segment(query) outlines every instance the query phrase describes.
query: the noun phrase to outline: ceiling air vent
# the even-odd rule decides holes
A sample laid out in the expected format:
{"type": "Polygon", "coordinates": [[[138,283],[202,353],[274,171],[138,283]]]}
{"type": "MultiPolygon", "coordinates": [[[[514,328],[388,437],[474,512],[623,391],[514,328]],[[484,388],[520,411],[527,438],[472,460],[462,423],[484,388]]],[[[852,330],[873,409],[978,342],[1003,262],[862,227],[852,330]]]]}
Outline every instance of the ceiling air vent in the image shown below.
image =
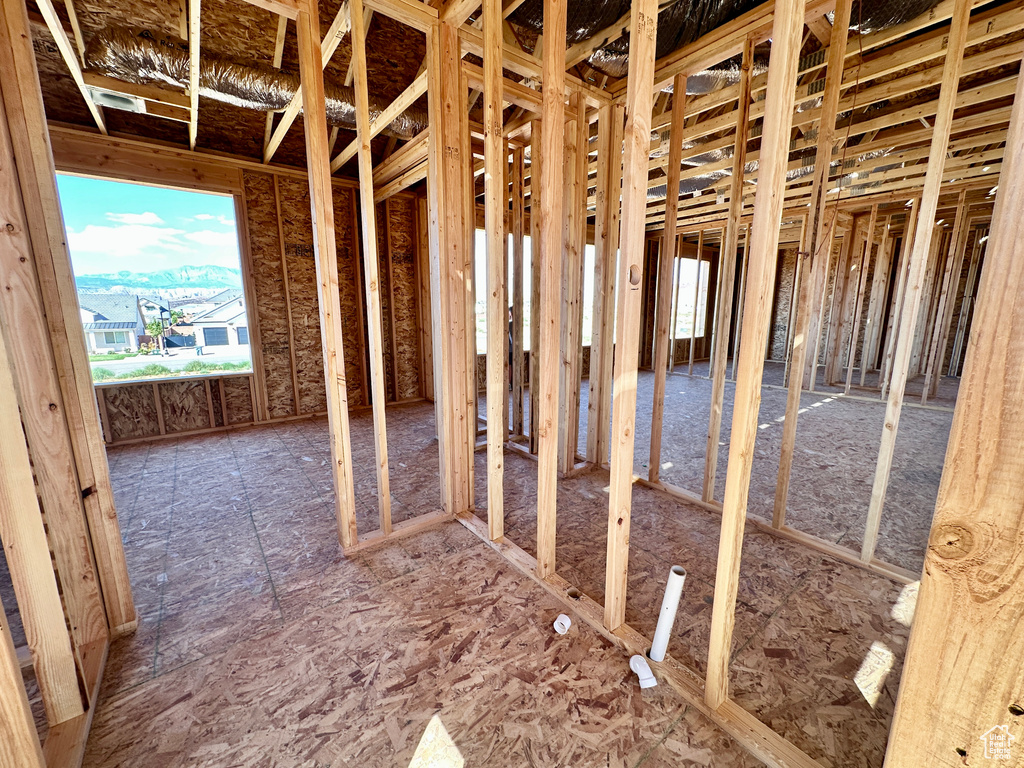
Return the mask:
{"type": "Polygon", "coordinates": [[[146,113],[146,109],[144,100],[140,98],[96,88],[89,88],[92,101],[98,106],[124,111],[136,113],[146,113]]]}

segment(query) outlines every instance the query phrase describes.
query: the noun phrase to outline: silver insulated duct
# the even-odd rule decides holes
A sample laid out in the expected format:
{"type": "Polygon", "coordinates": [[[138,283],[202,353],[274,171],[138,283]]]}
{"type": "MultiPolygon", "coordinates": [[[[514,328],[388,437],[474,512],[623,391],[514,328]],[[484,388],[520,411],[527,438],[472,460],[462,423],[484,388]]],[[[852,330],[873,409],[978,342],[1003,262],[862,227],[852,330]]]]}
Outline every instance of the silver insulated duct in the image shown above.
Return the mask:
{"type": "MultiPolygon", "coordinates": [[[[157,37],[147,31],[110,26],[94,36],[86,48],[86,65],[91,70],[116,79],[136,84],[159,83],[185,88],[189,80],[189,60],[187,43],[174,38],[157,37]]],[[[200,61],[199,83],[201,96],[228,104],[261,111],[277,111],[286,109],[300,86],[299,76],[266,66],[239,63],[217,54],[205,52],[200,61]]],[[[327,122],[354,130],[356,120],[353,89],[325,80],[327,122]]],[[[406,140],[411,139],[427,127],[428,119],[425,110],[409,108],[384,129],[383,134],[406,140]]],[[[375,119],[388,105],[371,93],[369,99],[370,120],[375,119]]]]}

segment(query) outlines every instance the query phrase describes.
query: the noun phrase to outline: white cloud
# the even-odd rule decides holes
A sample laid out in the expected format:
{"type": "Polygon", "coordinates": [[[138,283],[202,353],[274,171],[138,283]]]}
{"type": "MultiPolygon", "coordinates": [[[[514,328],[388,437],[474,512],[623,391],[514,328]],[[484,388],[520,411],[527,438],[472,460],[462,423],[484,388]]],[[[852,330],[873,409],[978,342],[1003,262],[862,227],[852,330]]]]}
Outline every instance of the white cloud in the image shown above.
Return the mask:
{"type": "Polygon", "coordinates": [[[211,214],[202,213],[192,217],[196,220],[200,221],[204,221],[213,220],[215,217],[211,214]]]}
{"type": "Polygon", "coordinates": [[[217,217],[218,222],[223,225],[233,227],[235,226],[235,220],[222,215],[217,217]]]}
{"type": "Polygon", "coordinates": [[[185,235],[185,239],[198,244],[211,247],[236,249],[238,245],[237,236],[235,232],[217,232],[209,230],[199,230],[185,235]]]}
{"type": "Polygon", "coordinates": [[[109,220],[119,223],[129,225],[147,225],[151,226],[164,224],[164,220],[155,213],[151,212],[145,212],[140,214],[136,213],[107,213],[106,216],[109,220]]]}
{"type": "Polygon", "coordinates": [[[132,258],[150,254],[154,250],[186,253],[191,249],[180,238],[186,231],[168,227],[128,224],[121,226],[90,225],[79,232],[69,229],[68,234],[69,246],[73,253],[94,254],[102,254],[114,258],[132,258]]]}

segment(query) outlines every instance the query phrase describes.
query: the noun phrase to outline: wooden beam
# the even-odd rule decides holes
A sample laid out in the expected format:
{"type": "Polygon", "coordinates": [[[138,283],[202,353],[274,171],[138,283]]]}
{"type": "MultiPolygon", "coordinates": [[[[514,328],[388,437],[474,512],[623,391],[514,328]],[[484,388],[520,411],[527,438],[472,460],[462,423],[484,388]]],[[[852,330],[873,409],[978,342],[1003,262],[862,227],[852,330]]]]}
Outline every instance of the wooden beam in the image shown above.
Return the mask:
{"type": "Polygon", "coordinates": [[[365,31],[362,24],[362,0],[349,0],[351,13],[352,64],[355,73],[354,82],[360,187],[361,234],[368,329],[367,340],[371,374],[371,397],[374,421],[374,440],[380,529],[385,537],[391,533],[391,502],[385,408],[387,397],[384,379],[383,328],[375,206],[373,192],[373,171],[371,158],[368,83],[365,46],[366,42],[365,31]]]}
{"type": "Polygon", "coordinates": [[[189,149],[194,150],[196,146],[198,122],[201,26],[200,21],[201,0],[188,0],[188,22],[189,36],[188,40],[189,54],[189,84],[188,88],[189,104],[189,149]]]}
{"type": "MultiPolygon", "coordinates": [[[[848,363],[844,390],[844,394],[849,394],[851,388],[860,327],[860,318],[862,314],[864,298],[867,284],[867,275],[874,243],[874,233],[877,220],[878,208],[877,204],[872,206],[866,235],[858,267],[858,281],[852,321],[848,351],[848,363]]],[[[863,370],[866,366],[865,348],[861,356],[861,366],[863,370]]]]}
{"type": "Polygon", "coordinates": [[[566,0],[544,0],[543,79],[544,83],[541,134],[542,165],[539,177],[542,205],[538,211],[531,206],[531,217],[537,216],[541,235],[538,266],[533,272],[534,279],[540,279],[539,356],[539,378],[533,386],[539,387],[538,430],[537,571],[542,578],[552,576],[555,571],[558,450],[560,288],[562,283],[563,143],[565,124],[563,53],[566,30],[566,0]]]}
{"type": "Polygon", "coordinates": [[[299,13],[296,21],[304,117],[307,168],[309,180],[314,237],[319,308],[327,397],[335,507],[340,541],[344,548],[358,542],[356,522],[343,342],[332,193],[327,145],[328,141],[318,19],[316,5],[309,5],[310,10],[299,13]]]}
{"type": "Polygon", "coordinates": [[[800,249],[802,256],[802,273],[800,277],[800,293],[793,298],[797,303],[796,326],[792,349],[786,406],[773,511],[773,527],[780,528],[784,525],[795,445],[797,422],[808,352],[816,355],[816,307],[820,305],[824,281],[818,278],[823,273],[827,277],[835,215],[826,223],[825,201],[835,133],[835,108],[838,103],[842,76],[842,59],[840,52],[845,49],[853,0],[837,0],[835,21],[832,26],[822,105],[808,218],[803,227],[800,249]]]}
{"type": "Polygon", "coordinates": [[[953,230],[950,239],[950,249],[938,304],[930,352],[925,372],[925,379],[922,395],[922,404],[926,404],[928,397],[936,395],[940,374],[939,372],[945,353],[952,316],[952,310],[961,272],[967,237],[967,221],[966,189],[960,193],[953,230]]]}
{"type": "Polygon", "coordinates": [[[609,489],[609,506],[604,615],[605,628],[613,631],[624,623],[625,617],[635,433],[638,362],[645,240],[644,227],[647,173],[657,20],[656,0],[633,0],[630,27],[631,48],[628,65],[629,88],[626,95],[626,121],[623,172],[621,257],[618,273],[620,286],[617,313],[618,352],[615,356],[609,489]]]}
{"type": "Polygon", "coordinates": [[[428,138],[427,189],[430,223],[430,246],[435,395],[435,412],[440,448],[443,503],[449,512],[456,515],[470,509],[473,449],[469,442],[469,426],[475,431],[476,418],[470,407],[472,395],[468,390],[468,361],[465,349],[471,342],[466,324],[467,278],[465,271],[467,245],[464,198],[468,195],[463,164],[461,79],[458,64],[460,57],[458,33],[451,25],[443,23],[427,33],[428,106],[430,117],[430,129],[428,138]]]}
{"type": "Polygon", "coordinates": [[[876,368],[881,332],[880,326],[884,309],[883,304],[888,287],[891,265],[891,252],[894,241],[891,235],[891,219],[887,219],[883,227],[882,239],[878,249],[873,273],[871,290],[865,327],[865,336],[862,357],[860,387],[864,387],[867,370],[876,368]]]}
{"type": "Polygon", "coordinates": [[[956,0],[953,14],[933,135],[909,266],[907,289],[893,360],[893,376],[888,397],[884,424],[862,548],[862,560],[873,559],[885,500],[908,373],[908,369],[922,298],[923,278],[927,263],[928,251],[935,225],[935,218],[957,93],[971,7],[971,0],[956,0]]]}
{"type": "MultiPolygon", "coordinates": [[[[38,500],[19,410],[18,394],[11,375],[10,360],[4,335],[0,332],[0,534],[35,672],[48,721],[52,725],[69,720],[82,714],[84,710],[78,680],[75,657],[68,631],[38,500]]],[[[4,688],[0,688],[0,701],[5,698],[4,688]]],[[[22,687],[20,673],[17,679],[18,688],[22,687]]],[[[11,643],[8,635],[0,643],[11,643]]]]}
{"type": "MultiPolygon", "coordinates": [[[[284,16],[278,17],[278,25],[276,34],[272,64],[274,68],[279,70],[282,64],[284,45],[286,39],[288,19],[284,16]]],[[[266,116],[263,146],[265,153],[273,134],[274,116],[275,112],[268,112],[266,116]]]]}
{"type": "Polygon", "coordinates": [[[653,483],[659,480],[665,392],[666,386],[670,330],[674,338],[674,326],[670,329],[673,282],[672,278],[675,264],[679,179],[681,171],[681,160],[686,102],[686,76],[681,74],[674,78],[671,132],[666,184],[666,218],[658,270],[655,341],[654,348],[654,389],[651,422],[651,437],[648,467],[648,480],[653,483]]]}
{"type": "Polygon", "coordinates": [[[698,232],[697,259],[694,294],[693,297],[693,314],[691,324],[691,333],[689,349],[688,371],[688,375],[693,376],[694,358],[694,352],[696,337],[697,313],[697,308],[699,303],[700,287],[700,276],[703,252],[704,230],[698,232]]]}
{"type": "Polygon", "coordinates": [[[507,417],[505,372],[508,336],[508,307],[505,291],[507,272],[504,261],[506,243],[504,214],[507,209],[507,192],[503,180],[503,165],[507,164],[507,147],[502,135],[503,114],[501,49],[502,39],[501,0],[483,0],[484,70],[483,106],[485,155],[484,200],[487,277],[486,322],[487,334],[486,361],[487,433],[487,514],[489,535],[492,541],[504,536],[503,459],[507,433],[505,422],[507,417]]]}
{"type": "MultiPolygon", "coordinates": [[[[1024,213],[1024,187],[1019,182],[1024,172],[1024,82],[1018,83],[1002,178],[997,195],[992,230],[968,351],[925,559],[924,571],[886,757],[889,768],[987,761],[990,735],[1004,731],[1011,737],[1020,730],[1014,719],[1020,707],[1021,677],[1019,669],[1007,669],[1003,664],[1024,646],[1024,626],[1008,607],[1020,604],[1021,583],[1016,568],[1024,520],[1018,481],[1024,471],[1024,412],[1018,407],[1024,395],[1021,361],[1024,357],[1024,322],[1021,299],[1024,294],[1024,245],[1017,230],[1024,213]]],[[[1019,762],[1019,746],[1006,741],[1008,762],[1019,762]]],[[[951,33],[950,52],[956,54],[955,37],[951,33]]]]}
{"type": "Polygon", "coordinates": [[[761,150],[761,162],[749,253],[749,287],[747,292],[743,334],[746,342],[739,352],[741,358],[735,390],[731,439],[724,500],[708,662],[705,698],[710,708],[717,709],[728,700],[728,675],[744,527],[758,417],[765,348],[769,327],[783,200],[804,9],[804,0],[780,0],[776,3],[761,150]]]}
{"type": "Polygon", "coordinates": [[[736,134],[727,223],[719,261],[719,287],[715,318],[711,401],[702,495],[705,501],[713,501],[716,479],[724,397],[726,370],[735,279],[735,268],[743,199],[743,185],[747,143],[749,131],[750,88],[753,53],[753,40],[748,38],[744,44],[741,62],[740,93],[736,121],[736,134]]]}
{"type": "Polygon", "coordinates": [[[297,19],[299,13],[306,9],[306,0],[244,0],[245,2],[283,16],[290,19],[297,19]]]}
{"type": "Polygon", "coordinates": [[[71,43],[56,12],[52,0],[39,0],[37,4],[39,9],[75,84],[78,88],[92,117],[95,122],[100,133],[107,135],[107,130],[102,109],[93,102],[83,79],[82,70],[71,43]]]}
{"type": "MultiPolygon", "coordinates": [[[[351,29],[350,6],[348,0],[343,1],[327,33],[319,44],[321,70],[325,69],[343,37],[351,29]]],[[[280,120],[269,141],[265,146],[263,156],[263,163],[268,165],[283,141],[288,131],[304,105],[304,94],[303,96],[301,83],[282,115],[280,120]]]]}
{"type": "Polygon", "coordinates": [[[24,684],[22,674],[4,609],[0,604],[0,763],[11,768],[45,768],[45,761],[24,684]]]}
{"type": "MultiPolygon", "coordinates": [[[[420,0],[365,0],[364,7],[368,10],[381,13],[394,20],[425,33],[437,25],[440,15],[438,9],[427,3],[420,0]]],[[[363,29],[369,30],[370,22],[369,15],[363,29]]]]}
{"type": "MultiPolygon", "coordinates": [[[[427,88],[427,73],[424,69],[403,92],[370,123],[369,134],[371,139],[375,137],[386,128],[403,112],[425,93],[427,88]]],[[[358,139],[355,139],[331,161],[332,174],[354,157],[358,148],[358,139]]]]}
{"type": "Polygon", "coordinates": [[[525,385],[523,336],[524,330],[524,237],[525,203],[523,192],[525,152],[521,147],[512,152],[511,198],[512,272],[513,285],[512,298],[512,357],[513,365],[510,373],[512,385],[512,435],[519,436],[524,435],[524,422],[523,393],[525,385]]]}

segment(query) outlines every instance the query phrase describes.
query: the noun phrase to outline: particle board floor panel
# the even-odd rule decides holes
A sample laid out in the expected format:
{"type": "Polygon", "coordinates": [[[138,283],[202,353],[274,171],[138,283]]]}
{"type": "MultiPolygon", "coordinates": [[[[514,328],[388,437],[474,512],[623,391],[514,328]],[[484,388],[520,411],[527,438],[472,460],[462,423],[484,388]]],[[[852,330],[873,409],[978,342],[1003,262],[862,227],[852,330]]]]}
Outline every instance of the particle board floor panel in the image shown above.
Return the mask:
{"type": "MultiPolygon", "coordinates": [[[[881,768],[892,715],[916,591],[788,541],[747,528],[745,533],[730,673],[733,698],[824,765],[836,768],[881,768]]],[[[720,516],[640,486],[634,486],[631,523],[626,622],[652,638],[668,572],[673,564],[683,565],[689,574],[668,652],[695,670],[705,674],[713,603],[720,516]]],[[[560,481],[558,492],[558,528],[556,567],[559,574],[595,600],[604,600],[608,471],[594,469],[560,481]]],[[[505,488],[525,489],[519,507],[506,504],[505,535],[533,555],[536,550],[536,462],[509,452],[505,464],[505,488]]],[[[485,456],[478,452],[476,464],[478,516],[486,517],[485,456]]]]}
{"type": "MultiPolygon", "coordinates": [[[[449,523],[346,560],[338,547],[329,478],[321,463],[328,448],[326,419],[110,449],[110,465],[140,622],[137,633],[114,642],[85,758],[85,766],[387,766],[430,765],[413,759],[423,733],[443,728],[469,765],[702,766],[749,768],[760,764],[664,685],[641,693],[622,653],[578,620],[565,638],[550,629],[560,605],[457,523],[449,523]]],[[[423,463],[429,450],[416,436],[433,433],[432,405],[388,409],[392,466],[408,464],[411,479],[392,494],[408,513],[430,510],[438,497],[436,469],[423,463]]],[[[372,446],[372,419],[353,417],[353,445],[372,446]]],[[[377,519],[373,501],[363,490],[360,525],[377,519]]],[[[356,465],[357,484],[373,476],[373,463],[356,465]]]]}

